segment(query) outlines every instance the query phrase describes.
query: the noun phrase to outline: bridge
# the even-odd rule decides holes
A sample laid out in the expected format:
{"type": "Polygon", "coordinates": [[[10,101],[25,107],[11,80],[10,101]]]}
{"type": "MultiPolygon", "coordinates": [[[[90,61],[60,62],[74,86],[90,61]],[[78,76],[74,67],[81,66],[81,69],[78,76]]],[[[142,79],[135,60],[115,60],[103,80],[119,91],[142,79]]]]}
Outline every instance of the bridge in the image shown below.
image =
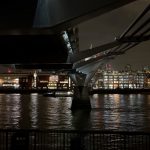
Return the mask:
{"type": "Polygon", "coordinates": [[[22,1],[16,0],[12,2],[5,0],[0,6],[0,21],[1,19],[0,28],[0,44],[3,49],[3,56],[0,60],[0,63],[5,64],[15,64],[16,69],[37,69],[48,70],[52,69],[59,70],[70,70],[70,76],[76,85],[74,92],[75,93],[72,101],[72,105],[71,109],[75,109],[82,108],[91,109],[90,99],[88,93],[88,82],[93,76],[95,72],[99,67],[117,56],[125,53],[142,42],[150,39],[149,29],[150,20],[149,16],[150,5],[148,5],[128,28],[121,34],[113,41],[99,46],[90,48],[79,52],[79,44],[78,29],[77,25],[82,22],[103,14],[135,1],[136,0],[111,0],[107,1],[103,0],[85,1],[76,0],[64,1],[62,2],[58,0],[53,1],[39,0],[30,0],[22,1]]]}

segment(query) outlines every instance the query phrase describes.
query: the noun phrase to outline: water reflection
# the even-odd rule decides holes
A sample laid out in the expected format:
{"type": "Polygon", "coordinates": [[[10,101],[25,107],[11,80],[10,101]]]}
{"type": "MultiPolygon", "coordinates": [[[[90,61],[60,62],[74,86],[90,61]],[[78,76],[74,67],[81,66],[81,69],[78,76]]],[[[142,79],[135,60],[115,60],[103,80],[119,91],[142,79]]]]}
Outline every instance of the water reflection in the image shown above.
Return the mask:
{"type": "Polygon", "coordinates": [[[71,110],[69,109],[71,104],[71,98],[67,97],[68,98],[58,97],[60,98],[46,97],[41,97],[41,99],[39,101],[39,106],[38,104],[39,110],[38,118],[39,120],[38,127],[41,128],[56,129],[65,128],[67,129],[68,127],[71,128],[70,125],[71,117],[71,110]],[[42,98],[42,102],[41,100],[42,98]]]}
{"type": "Polygon", "coordinates": [[[93,128],[101,127],[99,128],[104,129],[105,129],[129,131],[135,131],[140,130],[149,131],[150,129],[149,124],[150,126],[150,121],[149,116],[150,112],[149,99],[150,98],[148,95],[136,94],[129,94],[124,95],[120,94],[107,94],[105,95],[101,94],[98,99],[97,98],[92,100],[94,105],[93,105],[95,109],[91,112],[92,114],[92,124],[94,124],[93,128]],[[100,102],[98,103],[97,104],[97,100],[100,102]],[[98,107],[96,105],[99,104],[98,107]]]}
{"type": "Polygon", "coordinates": [[[9,128],[11,126],[13,128],[17,128],[19,123],[20,117],[20,94],[13,94],[7,95],[1,94],[0,97],[0,118],[1,118],[0,120],[2,128],[9,128]],[[13,104],[12,102],[13,100],[13,104]]]}
{"type": "Polygon", "coordinates": [[[36,94],[19,95],[21,94],[0,94],[0,128],[28,128],[61,129],[101,129],[101,130],[105,129],[127,131],[142,131],[140,130],[146,131],[150,131],[150,95],[136,94],[125,94],[127,95],[119,94],[96,94],[91,97],[92,110],[87,112],[88,111],[80,111],[82,110],[74,111],[70,111],[72,101],[72,97],[61,97],[57,98],[49,97],[45,97],[42,95],[34,93],[36,94]]]}
{"type": "Polygon", "coordinates": [[[73,129],[80,129],[78,130],[90,129],[91,127],[91,126],[90,111],[86,110],[75,110],[77,111],[72,111],[72,125],[73,129]]]}
{"type": "Polygon", "coordinates": [[[38,122],[38,95],[39,94],[35,93],[30,95],[31,96],[30,99],[31,99],[30,103],[31,101],[30,105],[30,109],[31,115],[30,113],[31,119],[31,127],[33,128],[37,128],[38,122]]]}

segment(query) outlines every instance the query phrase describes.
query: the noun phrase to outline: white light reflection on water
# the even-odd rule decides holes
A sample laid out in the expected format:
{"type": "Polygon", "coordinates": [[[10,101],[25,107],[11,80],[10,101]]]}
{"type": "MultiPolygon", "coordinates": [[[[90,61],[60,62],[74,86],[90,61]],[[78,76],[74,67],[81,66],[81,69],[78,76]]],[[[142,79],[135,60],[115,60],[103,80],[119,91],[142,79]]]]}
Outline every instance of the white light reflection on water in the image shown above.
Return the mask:
{"type": "Polygon", "coordinates": [[[46,99],[48,104],[47,110],[45,110],[47,114],[47,116],[46,114],[44,120],[46,120],[45,125],[48,129],[66,129],[71,128],[71,117],[72,119],[70,107],[71,107],[71,97],[59,97],[55,98],[51,97],[47,97],[46,99]],[[61,123],[61,127],[60,125],[61,123]]]}
{"type": "Polygon", "coordinates": [[[36,93],[34,93],[30,95],[31,100],[30,103],[30,107],[31,115],[30,113],[31,119],[31,127],[33,128],[37,128],[38,120],[38,94],[36,93]]]}
{"type": "Polygon", "coordinates": [[[11,125],[11,128],[19,128],[19,123],[21,111],[20,106],[20,94],[11,94],[7,95],[3,94],[0,94],[0,118],[1,118],[0,120],[2,128],[10,128],[11,125]]]}
{"type": "Polygon", "coordinates": [[[129,131],[150,131],[150,116],[149,118],[150,112],[150,98],[148,94],[144,95],[145,94],[124,94],[126,95],[120,94],[98,94],[100,95],[93,96],[93,100],[92,101],[94,108],[91,112],[91,116],[92,128],[97,129],[98,127],[103,130],[106,129],[114,130],[129,131]]]}
{"type": "Polygon", "coordinates": [[[80,110],[76,111],[70,111],[72,101],[72,97],[45,97],[41,94],[26,94],[22,95],[18,94],[0,94],[0,128],[24,128],[57,129],[99,129],[103,130],[103,129],[107,130],[108,129],[112,130],[131,131],[150,131],[150,97],[147,93],[146,95],[140,94],[125,94],[127,95],[119,94],[98,94],[91,96],[92,110],[88,112],[80,110]]]}

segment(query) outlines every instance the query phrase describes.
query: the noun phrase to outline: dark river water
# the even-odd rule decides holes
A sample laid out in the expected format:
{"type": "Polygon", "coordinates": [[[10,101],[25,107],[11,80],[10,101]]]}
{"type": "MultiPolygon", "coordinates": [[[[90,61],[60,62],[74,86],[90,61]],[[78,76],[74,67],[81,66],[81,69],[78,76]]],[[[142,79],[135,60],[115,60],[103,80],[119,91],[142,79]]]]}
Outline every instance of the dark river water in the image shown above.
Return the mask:
{"type": "Polygon", "coordinates": [[[141,94],[128,94],[124,95],[120,94],[94,94],[91,98],[92,109],[90,112],[84,111],[78,111],[72,112],[70,109],[72,101],[72,97],[60,97],[56,98],[48,97],[44,97],[43,95],[34,93],[36,94],[29,94],[25,95],[17,94],[0,94],[0,128],[18,128],[16,129],[25,128],[30,129],[34,128],[43,129],[94,129],[107,130],[134,131],[150,131],[150,95],[146,94],[147,95],[141,94]]]}

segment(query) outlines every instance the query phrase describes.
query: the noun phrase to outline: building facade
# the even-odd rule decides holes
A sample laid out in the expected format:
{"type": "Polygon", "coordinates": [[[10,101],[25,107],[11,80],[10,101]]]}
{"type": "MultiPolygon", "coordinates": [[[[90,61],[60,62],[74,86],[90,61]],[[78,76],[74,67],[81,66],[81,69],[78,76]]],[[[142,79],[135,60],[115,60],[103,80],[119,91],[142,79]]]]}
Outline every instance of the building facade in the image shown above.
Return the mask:
{"type": "Polygon", "coordinates": [[[70,78],[67,74],[49,74],[39,73],[33,72],[35,73],[10,73],[0,74],[0,88],[12,88],[29,89],[48,89],[67,90],[71,90],[72,88],[72,84],[73,84],[70,78]]]}
{"type": "Polygon", "coordinates": [[[143,70],[134,71],[126,69],[124,71],[106,70],[101,70],[99,69],[96,73],[94,77],[91,82],[93,83],[91,84],[93,89],[118,89],[116,88],[123,89],[137,89],[150,88],[150,72],[143,70]]]}

